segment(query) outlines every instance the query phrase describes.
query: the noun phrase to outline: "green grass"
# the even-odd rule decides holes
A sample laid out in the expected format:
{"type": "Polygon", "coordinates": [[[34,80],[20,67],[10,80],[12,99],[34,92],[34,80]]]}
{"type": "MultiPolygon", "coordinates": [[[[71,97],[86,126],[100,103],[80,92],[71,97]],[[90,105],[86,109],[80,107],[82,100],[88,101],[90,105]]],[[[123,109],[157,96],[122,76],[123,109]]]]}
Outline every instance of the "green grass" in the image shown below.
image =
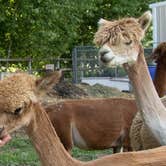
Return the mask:
{"type": "Polygon", "coordinates": [[[14,138],[5,146],[0,149],[0,166],[39,166],[40,164],[40,163],[35,151],[32,146],[28,138],[17,137],[15,138],[14,138]]]}
{"type": "Polygon", "coordinates": [[[93,160],[108,154],[112,154],[112,149],[102,150],[94,150],[92,151],[84,150],[74,147],[76,148],[73,148],[72,152],[72,156],[75,158],[79,159],[77,160],[88,161],[93,160]]]}
{"type": "MultiPolygon", "coordinates": [[[[0,166],[40,166],[40,163],[37,155],[30,141],[27,137],[23,136],[19,136],[15,137],[5,146],[1,148],[0,149],[0,166]]],[[[112,152],[112,150],[108,149],[110,150],[96,151],[90,151],[82,150],[78,148],[74,148],[72,152],[72,156],[78,159],[83,161],[87,161],[92,160],[107,154],[111,154],[112,152]]]]}

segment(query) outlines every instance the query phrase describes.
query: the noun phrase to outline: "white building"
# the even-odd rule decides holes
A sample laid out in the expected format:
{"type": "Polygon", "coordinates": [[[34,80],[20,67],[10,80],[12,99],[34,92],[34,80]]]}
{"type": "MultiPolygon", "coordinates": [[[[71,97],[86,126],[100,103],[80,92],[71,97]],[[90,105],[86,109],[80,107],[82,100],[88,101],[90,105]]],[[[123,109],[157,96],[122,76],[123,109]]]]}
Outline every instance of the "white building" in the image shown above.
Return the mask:
{"type": "Polygon", "coordinates": [[[154,45],[152,46],[156,47],[159,43],[164,42],[166,41],[166,1],[164,1],[162,2],[154,3],[149,5],[149,6],[152,10],[152,14],[153,18],[152,16],[153,26],[153,37],[154,45]]]}

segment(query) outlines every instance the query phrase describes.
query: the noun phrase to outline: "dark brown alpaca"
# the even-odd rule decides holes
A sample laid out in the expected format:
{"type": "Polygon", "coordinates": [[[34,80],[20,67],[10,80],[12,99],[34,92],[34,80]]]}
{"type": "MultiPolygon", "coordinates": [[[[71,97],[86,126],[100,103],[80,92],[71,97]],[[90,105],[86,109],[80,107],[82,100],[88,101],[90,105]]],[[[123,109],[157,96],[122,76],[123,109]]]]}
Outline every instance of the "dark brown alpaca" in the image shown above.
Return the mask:
{"type": "Polygon", "coordinates": [[[157,92],[158,92],[159,97],[163,97],[165,95],[166,91],[166,42],[162,42],[164,43],[160,43],[157,47],[153,52],[152,54],[152,58],[154,59],[157,64],[156,72],[154,80],[154,84],[157,92]]]}

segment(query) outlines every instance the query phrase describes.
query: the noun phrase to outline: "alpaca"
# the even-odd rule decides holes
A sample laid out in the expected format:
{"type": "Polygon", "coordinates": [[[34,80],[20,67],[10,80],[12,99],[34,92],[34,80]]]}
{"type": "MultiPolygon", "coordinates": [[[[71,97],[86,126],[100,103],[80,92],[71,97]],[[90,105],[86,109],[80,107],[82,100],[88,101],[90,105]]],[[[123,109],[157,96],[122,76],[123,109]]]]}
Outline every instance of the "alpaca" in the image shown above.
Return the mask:
{"type": "Polygon", "coordinates": [[[154,59],[157,64],[156,72],[154,80],[154,84],[157,92],[158,92],[159,97],[163,97],[166,93],[166,71],[165,73],[166,69],[166,42],[163,42],[159,44],[155,49],[152,54],[152,58],[154,59]]]}
{"type": "MultiPolygon", "coordinates": [[[[115,98],[108,99],[85,99],[65,100],[58,102],[54,102],[51,104],[45,106],[45,109],[48,114],[53,125],[58,135],[66,150],[70,152],[73,146],[76,146],[82,149],[87,149],[91,150],[100,149],[104,149],[112,147],[114,153],[118,152],[123,149],[125,151],[130,151],[132,146],[132,150],[139,150],[148,149],[160,146],[160,145],[151,135],[148,131],[138,111],[136,117],[135,115],[137,111],[135,100],[131,99],[115,98]],[[111,117],[115,121],[110,121],[107,117],[111,117]],[[75,136],[76,130],[79,137],[75,136]],[[130,132],[131,142],[129,136],[129,130],[130,132]],[[102,135],[106,136],[102,139],[100,139],[104,136],[102,135]],[[133,119],[134,115],[135,116],[134,121],[133,119]],[[104,117],[99,119],[98,117],[104,117]],[[116,107],[113,106],[116,105],[116,107]]],[[[44,78],[40,78],[45,82],[49,85],[49,81],[44,81],[44,78]]],[[[159,68],[160,63],[156,64],[159,68]]],[[[154,76],[158,78],[158,75],[154,76]]],[[[162,102],[166,99],[164,98],[162,102]]]]}
{"type": "Polygon", "coordinates": [[[49,104],[45,101],[47,94],[53,91],[54,92],[51,88],[56,84],[60,82],[62,75],[62,71],[57,71],[44,77],[39,78],[37,81],[37,94],[45,108],[54,127],[59,137],[65,148],[69,153],[74,145],[83,149],[94,150],[100,149],[113,148],[113,153],[119,152],[123,149],[125,151],[131,150],[129,136],[129,129],[131,125],[133,117],[135,116],[136,111],[136,105],[134,100],[120,98],[100,99],[86,99],[64,100],[62,101],[51,96],[47,97],[48,102],[49,101],[54,104],[49,104]],[[113,105],[117,103],[122,102],[117,109],[113,105]],[[111,122],[108,117],[112,117],[113,119],[111,122]],[[130,108],[127,107],[130,105],[130,108]],[[103,139],[103,135],[105,136],[103,139]]]}
{"type": "Polygon", "coordinates": [[[6,144],[11,140],[11,136],[8,134],[4,135],[0,140],[0,147],[4,146],[6,144]]]}
{"type": "Polygon", "coordinates": [[[144,36],[145,32],[149,25],[151,20],[151,12],[146,12],[143,16],[136,20],[132,18],[125,20],[113,21],[100,20],[100,25],[98,31],[96,32],[94,41],[101,46],[100,51],[99,49],[100,60],[104,65],[111,66],[123,65],[128,74],[133,86],[137,104],[139,110],[146,126],[148,130],[152,135],[158,141],[160,145],[166,145],[166,129],[165,131],[166,126],[165,122],[166,116],[166,109],[162,103],[155,89],[152,81],[149,74],[144,56],[144,51],[141,44],[141,40],[144,36]]]}
{"type": "MultiPolygon", "coordinates": [[[[160,146],[159,142],[154,138],[150,132],[148,132],[146,125],[143,121],[142,117],[140,113],[137,113],[137,114],[133,120],[133,122],[131,126],[130,133],[131,141],[131,145],[132,149],[137,151],[140,150],[154,148],[160,146]]],[[[165,69],[166,63],[166,42],[162,42],[164,43],[161,43],[156,47],[152,53],[151,58],[155,60],[157,64],[156,71],[154,79],[154,85],[159,96],[159,97],[163,97],[166,91],[166,84],[165,86],[166,80],[166,67],[165,69]]]]}
{"type": "Polygon", "coordinates": [[[142,166],[147,165],[152,166],[161,165],[165,165],[166,160],[165,157],[166,151],[166,147],[162,147],[150,150],[137,152],[130,152],[114,154],[109,156],[106,156],[96,160],[87,162],[82,162],[72,158],[65,150],[58,137],[45,111],[39,102],[36,93],[37,88],[36,85],[36,80],[31,76],[27,74],[23,73],[19,74],[19,73],[4,79],[0,81],[0,130],[1,128],[0,137],[2,141],[6,136],[10,133],[22,127],[24,127],[34,146],[38,154],[40,159],[43,166],[106,166],[136,166],[134,165],[142,166]]]}
{"type": "Polygon", "coordinates": [[[63,101],[51,96],[46,95],[52,91],[55,92],[51,88],[56,84],[60,82],[62,75],[62,71],[57,71],[45,77],[42,77],[37,80],[37,93],[45,109],[48,114],[51,121],[59,137],[65,148],[69,153],[74,145],[80,148],[88,150],[100,150],[109,148],[113,148],[113,153],[124,151],[130,151],[131,149],[130,145],[129,132],[130,127],[133,119],[137,111],[135,101],[130,99],[118,98],[113,98],[105,99],[107,98],[93,99],[83,99],[67,100],[63,100],[63,101]],[[113,120],[109,121],[111,120],[107,117],[112,117],[113,120]],[[115,109],[115,104],[119,106],[115,109]],[[115,103],[119,103],[120,101],[120,105],[115,103]],[[46,98],[48,102],[46,102],[46,98]]]}
{"type": "Polygon", "coordinates": [[[58,135],[66,150],[70,152],[74,145],[82,149],[87,149],[91,150],[104,149],[112,147],[114,153],[119,152],[123,149],[125,151],[130,151],[131,149],[130,145],[129,132],[132,121],[137,111],[135,100],[131,99],[117,98],[101,98],[97,99],[87,99],[63,100],[56,103],[45,106],[45,109],[58,135]]]}
{"type": "MultiPolygon", "coordinates": [[[[86,126],[82,124],[86,124],[84,119],[87,119],[88,114],[82,114],[81,118],[78,125],[78,120],[77,112],[81,113],[80,109],[84,111],[83,106],[87,112],[92,112],[93,109],[95,109],[95,115],[91,116],[96,119],[99,113],[100,115],[100,105],[101,103],[106,106],[102,108],[102,111],[106,111],[108,103],[114,103],[114,99],[109,99],[109,101],[105,99],[101,99],[96,101],[94,100],[84,99],[82,100],[64,101],[59,103],[50,105],[45,107],[56,131],[66,149],[70,152],[73,145],[77,146],[83,149],[102,149],[112,147],[114,152],[119,152],[122,146],[127,150],[132,149],[130,148],[129,129],[130,125],[133,117],[137,111],[136,106],[132,100],[129,101],[124,99],[119,99],[118,102],[119,103],[116,108],[116,110],[111,106],[114,104],[110,104],[110,113],[108,110],[107,114],[102,114],[107,117],[112,115],[115,115],[114,112],[117,114],[115,119],[122,125],[121,129],[117,130],[116,121],[113,125],[112,121],[108,123],[105,119],[103,126],[96,128],[101,132],[93,132],[97,125],[99,123],[102,123],[98,120],[95,120],[97,123],[93,123],[93,121],[89,121],[91,129],[85,130],[86,126]],[[76,125],[75,127],[83,125],[83,127],[76,128],[79,134],[79,140],[78,138],[74,140],[74,136],[72,130],[73,129],[72,122],[76,125]],[[130,106],[124,108],[123,112],[126,109],[126,114],[122,114],[121,106],[126,103],[130,106]],[[103,135],[108,135],[101,141],[100,139],[103,135]],[[111,127],[108,132],[103,129],[111,127]],[[59,128],[60,124],[63,124],[64,127],[59,128]],[[127,129],[124,125],[124,122],[128,126],[127,129]],[[122,122],[120,118],[125,118],[122,122]],[[72,111],[72,115],[68,114],[72,111]],[[127,115],[131,112],[131,116],[127,115]],[[79,104],[83,102],[85,104],[79,104]],[[57,107],[59,111],[56,111],[57,107]],[[65,111],[69,109],[71,111],[65,111]],[[121,114],[123,116],[117,116],[121,114]],[[115,129],[118,132],[114,132],[115,129]],[[72,104],[72,110],[71,107],[71,102],[72,104]],[[88,105],[91,104],[91,107],[88,105]],[[100,145],[97,143],[100,142],[100,145]]],[[[160,145],[148,130],[146,126],[143,121],[141,116],[139,112],[136,117],[135,117],[131,126],[130,132],[131,142],[131,146],[133,150],[140,150],[152,148],[160,146],[160,145]]],[[[154,85],[159,85],[161,88],[166,85],[161,84],[161,70],[164,65],[164,57],[163,55],[158,58],[157,54],[164,54],[164,43],[154,51],[153,56],[157,61],[157,72],[155,76],[154,85]],[[163,51],[161,53],[161,48],[163,51]]],[[[161,90],[157,93],[163,93],[161,90]]]]}
{"type": "MultiPolygon", "coordinates": [[[[139,112],[135,115],[137,111],[136,105],[134,100],[130,99],[131,100],[119,98],[113,99],[92,99],[70,100],[64,100],[60,102],[54,102],[50,105],[46,105],[45,108],[58,135],[66,150],[70,152],[73,146],[77,146],[83,149],[104,149],[112,147],[114,153],[119,152],[123,148],[125,152],[132,149],[137,151],[139,150],[148,149],[160,146],[160,145],[148,131],[143,121],[139,112]],[[74,123],[78,133],[79,133],[79,139],[73,135],[73,123],[74,123]],[[108,116],[114,117],[114,121],[109,121],[108,116]],[[103,114],[102,115],[104,120],[98,119],[98,117],[101,117],[101,109],[103,114]],[[90,113],[92,120],[87,120],[90,113]],[[114,105],[117,101],[118,103],[115,109],[114,105]],[[130,142],[129,135],[129,129],[130,133],[131,140],[130,142]],[[104,139],[101,139],[103,135],[105,135],[104,139]],[[82,116],[78,116],[79,113],[82,116]],[[102,123],[102,126],[98,125],[102,123]],[[129,106],[124,106],[127,104],[129,106]],[[136,117],[133,119],[134,115],[136,117]],[[63,126],[61,128],[58,126],[63,126]],[[83,141],[78,141],[81,139],[83,141]],[[108,131],[104,129],[108,129],[108,131]]],[[[153,53],[152,57],[157,60],[157,72],[155,76],[155,80],[154,85],[159,85],[161,88],[166,85],[161,81],[161,72],[164,72],[163,65],[164,67],[164,55],[159,55],[161,48],[164,53],[164,43],[158,46],[153,53]]],[[[39,93],[43,88],[46,92],[50,92],[47,89],[53,84],[59,83],[59,81],[62,76],[62,71],[57,71],[50,75],[39,80],[39,93]]],[[[163,93],[160,89],[159,93],[163,93]]]]}

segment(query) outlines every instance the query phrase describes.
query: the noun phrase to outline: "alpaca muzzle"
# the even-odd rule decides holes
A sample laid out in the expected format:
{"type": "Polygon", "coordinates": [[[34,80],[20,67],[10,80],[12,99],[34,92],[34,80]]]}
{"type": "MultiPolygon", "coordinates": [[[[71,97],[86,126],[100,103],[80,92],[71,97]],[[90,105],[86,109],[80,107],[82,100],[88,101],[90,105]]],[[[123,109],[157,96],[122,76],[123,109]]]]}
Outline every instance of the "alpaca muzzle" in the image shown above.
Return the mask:
{"type": "Polygon", "coordinates": [[[1,147],[11,140],[11,136],[6,132],[4,127],[1,127],[0,130],[0,147],[1,147]]]}

